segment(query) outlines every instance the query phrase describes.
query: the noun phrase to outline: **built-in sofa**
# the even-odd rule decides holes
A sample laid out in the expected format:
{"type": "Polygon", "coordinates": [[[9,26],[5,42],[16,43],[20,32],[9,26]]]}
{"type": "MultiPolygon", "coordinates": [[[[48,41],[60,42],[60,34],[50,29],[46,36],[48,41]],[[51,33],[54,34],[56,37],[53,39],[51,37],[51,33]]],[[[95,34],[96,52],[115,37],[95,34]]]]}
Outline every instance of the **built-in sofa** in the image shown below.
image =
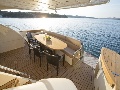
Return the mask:
{"type": "Polygon", "coordinates": [[[48,34],[57,38],[61,40],[67,44],[67,47],[63,49],[65,50],[61,50],[61,53],[62,51],[65,55],[65,59],[70,65],[74,65],[78,60],[79,59],[83,57],[83,51],[84,53],[83,49],[83,45],[82,42],[75,39],[71,38],[67,36],[62,35],[52,32],[47,32],[48,34]]]}

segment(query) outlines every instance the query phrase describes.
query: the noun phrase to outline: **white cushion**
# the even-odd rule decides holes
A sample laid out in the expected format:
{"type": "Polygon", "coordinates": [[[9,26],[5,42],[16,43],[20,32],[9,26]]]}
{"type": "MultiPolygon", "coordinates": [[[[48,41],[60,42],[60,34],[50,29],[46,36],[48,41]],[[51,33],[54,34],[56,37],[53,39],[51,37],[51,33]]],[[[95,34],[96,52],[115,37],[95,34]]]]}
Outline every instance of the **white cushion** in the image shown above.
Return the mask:
{"type": "Polygon", "coordinates": [[[71,80],[64,78],[51,78],[47,79],[43,79],[39,81],[42,82],[46,85],[46,86],[48,90],[77,90],[76,86],[74,84],[71,80]]]}

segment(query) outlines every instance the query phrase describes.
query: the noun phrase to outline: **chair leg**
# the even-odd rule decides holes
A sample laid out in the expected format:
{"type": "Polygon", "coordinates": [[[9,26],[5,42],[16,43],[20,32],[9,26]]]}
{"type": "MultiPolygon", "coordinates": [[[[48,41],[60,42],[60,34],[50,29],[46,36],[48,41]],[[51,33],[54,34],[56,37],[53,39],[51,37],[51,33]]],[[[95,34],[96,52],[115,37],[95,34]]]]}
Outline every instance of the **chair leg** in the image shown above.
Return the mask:
{"type": "Polygon", "coordinates": [[[56,70],[57,68],[57,77],[58,75],[58,69],[59,67],[58,64],[56,70]]]}
{"type": "Polygon", "coordinates": [[[30,54],[30,60],[31,58],[31,52],[30,54]]]}
{"type": "Polygon", "coordinates": [[[41,55],[40,57],[40,68],[41,66],[41,55]]]}
{"type": "Polygon", "coordinates": [[[31,50],[29,45],[29,50],[30,60],[31,58],[31,50]]]}
{"type": "Polygon", "coordinates": [[[47,72],[48,70],[48,61],[47,63],[47,72]]]}
{"type": "Polygon", "coordinates": [[[35,52],[34,54],[34,63],[35,61],[35,52]]]}
{"type": "Polygon", "coordinates": [[[65,53],[63,56],[63,65],[64,67],[65,57],[65,53]]]}
{"type": "Polygon", "coordinates": [[[31,54],[31,50],[29,46],[29,54],[31,54]]]}

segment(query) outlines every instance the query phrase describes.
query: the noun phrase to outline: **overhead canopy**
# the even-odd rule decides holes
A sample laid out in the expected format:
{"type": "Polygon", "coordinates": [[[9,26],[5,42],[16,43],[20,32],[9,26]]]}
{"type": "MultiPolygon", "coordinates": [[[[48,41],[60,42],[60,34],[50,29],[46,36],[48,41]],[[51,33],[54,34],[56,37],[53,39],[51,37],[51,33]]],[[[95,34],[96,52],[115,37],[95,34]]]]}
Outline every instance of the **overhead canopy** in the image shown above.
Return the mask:
{"type": "Polygon", "coordinates": [[[41,10],[54,9],[52,10],[67,8],[72,8],[81,7],[90,6],[104,4],[110,1],[108,0],[0,0],[0,9],[14,9],[29,10],[41,10]]]}

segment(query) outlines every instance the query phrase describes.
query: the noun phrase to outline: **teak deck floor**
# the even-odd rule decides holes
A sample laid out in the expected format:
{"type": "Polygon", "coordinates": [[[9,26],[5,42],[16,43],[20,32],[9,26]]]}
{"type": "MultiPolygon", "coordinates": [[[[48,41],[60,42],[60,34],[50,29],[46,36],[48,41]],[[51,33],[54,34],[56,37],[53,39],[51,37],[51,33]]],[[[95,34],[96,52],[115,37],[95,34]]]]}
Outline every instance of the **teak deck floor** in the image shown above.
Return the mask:
{"type": "Polygon", "coordinates": [[[67,78],[73,81],[76,86],[78,89],[79,90],[94,90],[94,69],[96,62],[94,58],[87,54],[85,56],[83,61],[78,61],[74,66],[70,66],[66,61],[64,67],[60,61],[59,69],[59,73],[57,77],[56,73],[56,69],[51,65],[49,65],[49,70],[47,71],[45,55],[42,59],[41,68],[39,65],[39,59],[37,56],[34,64],[33,53],[33,51],[32,50],[31,58],[30,60],[30,56],[28,52],[28,48],[26,44],[25,47],[14,50],[0,54],[0,65],[22,72],[27,74],[31,76],[29,77],[34,80],[38,80],[46,78],[67,78]],[[92,64],[91,61],[85,61],[88,60],[91,59],[93,63],[92,64]],[[93,66],[91,68],[90,64],[91,65],[93,66]],[[88,65],[89,63],[90,65],[88,65]]]}

